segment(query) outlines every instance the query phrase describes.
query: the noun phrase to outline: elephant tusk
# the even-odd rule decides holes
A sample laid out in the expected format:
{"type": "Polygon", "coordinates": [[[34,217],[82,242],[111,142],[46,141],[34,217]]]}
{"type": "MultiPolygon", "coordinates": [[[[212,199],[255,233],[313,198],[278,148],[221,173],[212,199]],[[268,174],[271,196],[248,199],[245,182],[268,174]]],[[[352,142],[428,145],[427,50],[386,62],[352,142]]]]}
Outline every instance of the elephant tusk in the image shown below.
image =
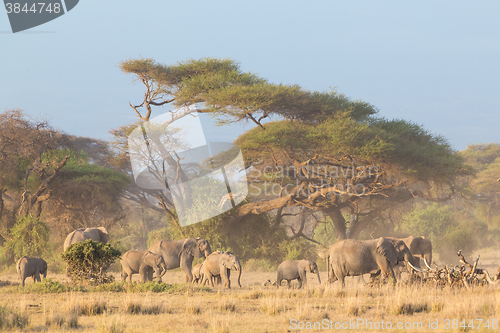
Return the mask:
{"type": "Polygon", "coordinates": [[[425,272],[425,271],[419,268],[417,268],[414,266],[408,261],[408,263],[410,266],[412,268],[417,271],[421,272],[425,272]]]}
{"type": "Polygon", "coordinates": [[[423,258],[424,262],[428,269],[428,270],[432,270],[432,269],[428,264],[425,258],[423,258]]]}

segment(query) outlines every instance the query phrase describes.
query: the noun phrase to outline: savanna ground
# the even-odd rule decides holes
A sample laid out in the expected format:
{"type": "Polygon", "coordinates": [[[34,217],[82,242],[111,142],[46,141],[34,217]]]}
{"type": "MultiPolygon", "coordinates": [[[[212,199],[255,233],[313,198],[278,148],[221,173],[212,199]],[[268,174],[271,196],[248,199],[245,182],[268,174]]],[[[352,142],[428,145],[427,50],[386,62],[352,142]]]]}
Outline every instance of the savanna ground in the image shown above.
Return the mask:
{"type": "MultiPolygon", "coordinates": [[[[27,279],[27,289],[23,290],[18,286],[17,276],[12,273],[0,274],[0,327],[0,331],[7,330],[33,332],[265,332],[324,332],[331,331],[400,332],[451,332],[455,331],[486,332],[499,331],[500,307],[500,285],[461,289],[439,288],[419,285],[389,284],[373,287],[362,284],[356,279],[348,278],[346,288],[342,290],[337,283],[328,285],[326,272],[321,272],[322,285],[318,284],[316,277],[309,273],[307,287],[301,290],[261,286],[266,279],[275,280],[275,272],[244,271],[241,279],[242,289],[237,287],[234,278],[231,290],[195,286],[182,283],[184,274],[178,271],[167,272],[164,281],[171,285],[162,292],[129,290],[119,283],[99,289],[84,288],[80,291],[53,293],[26,292],[32,283],[32,279],[27,279]]],[[[50,280],[68,283],[67,278],[61,274],[49,274],[50,280]]],[[[480,265],[492,272],[496,272],[496,263],[480,265]]],[[[493,254],[479,262],[491,262],[493,254]]],[[[114,273],[119,282],[119,273],[114,273]]]]}

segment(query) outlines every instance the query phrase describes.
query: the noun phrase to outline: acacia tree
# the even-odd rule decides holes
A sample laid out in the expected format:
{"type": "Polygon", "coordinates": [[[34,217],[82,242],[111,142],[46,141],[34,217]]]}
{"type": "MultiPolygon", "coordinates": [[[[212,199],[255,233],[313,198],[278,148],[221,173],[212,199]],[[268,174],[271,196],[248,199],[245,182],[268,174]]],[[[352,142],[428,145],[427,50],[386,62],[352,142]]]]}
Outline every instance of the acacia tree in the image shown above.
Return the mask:
{"type": "MultiPolygon", "coordinates": [[[[20,201],[17,206],[16,214],[18,217],[30,215],[40,217],[42,203],[51,197],[51,185],[65,165],[69,156],[65,156],[60,159],[47,160],[43,158],[44,153],[54,149],[58,149],[67,145],[66,137],[52,129],[47,122],[43,121],[36,122],[29,119],[19,109],[0,114],[0,193],[10,190],[20,193],[20,201]]],[[[0,207],[0,218],[3,211],[3,199],[0,194],[0,207]]]]}
{"type": "Polygon", "coordinates": [[[96,140],[71,137],[55,130],[45,121],[34,121],[19,110],[5,112],[0,114],[0,218],[3,223],[2,237],[9,239],[15,237],[9,232],[15,223],[29,216],[36,221],[43,220],[55,234],[61,236],[76,228],[103,224],[103,219],[108,219],[107,227],[120,216],[118,201],[122,190],[128,183],[128,178],[120,173],[105,167],[90,163],[87,153],[74,151],[86,147],[93,152],[94,162],[100,161],[105,152],[96,140]],[[8,210],[5,200],[9,201],[8,210]]]}
{"type": "Polygon", "coordinates": [[[487,144],[474,144],[468,145],[467,149],[460,152],[468,164],[470,164],[477,172],[476,177],[468,182],[472,194],[474,194],[473,201],[477,201],[476,210],[476,215],[485,220],[491,232],[491,229],[500,227],[500,183],[498,177],[500,173],[500,144],[496,143],[491,143],[487,144]]]}
{"type": "MultiPolygon", "coordinates": [[[[122,71],[134,74],[146,87],[142,103],[130,105],[142,121],[149,121],[154,106],[171,104],[183,111],[172,111],[172,121],[193,111],[182,106],[197,105],[196,111],[213,115],[221,123],[248,121],[255,123],[256,127],[240,136],[236,142],[242,149],[251,190],[247,200],[236,208],[232,215],[235,220],[272,211],[276,213],[275,225],[279,225],[285,208],[296,206],[322,212],[330,217],[338,238],[356,238],[361,230],[381,216],[389,208],[417,197],[438,201],[448,200],[456,193],[456,178],[470,173],[470,169],[464,165],[462,159],[449,145],[444,138],[430,134],[420,126],[401,120],[387,120],[376,117],[377,109],[368,103],[358,100],[352,100],[335,91],[323,92],[310,92],[297,85],[273,84],[251,73],[243,73],[235,61],[205,58],[198,60],[190,60],[170,66],[161,65],[150,59],[128,60],[120,64],[122,71]],[[344,217],[346,211],[353,217],[347,222],[344,217]]],[[[172,203],[168,201],[168,188],[159,196],[162,206],[174,218],[172,203]]],[[[302,224],[294,233],[294,237],[304,237],[304,218],[302,224]]]]}

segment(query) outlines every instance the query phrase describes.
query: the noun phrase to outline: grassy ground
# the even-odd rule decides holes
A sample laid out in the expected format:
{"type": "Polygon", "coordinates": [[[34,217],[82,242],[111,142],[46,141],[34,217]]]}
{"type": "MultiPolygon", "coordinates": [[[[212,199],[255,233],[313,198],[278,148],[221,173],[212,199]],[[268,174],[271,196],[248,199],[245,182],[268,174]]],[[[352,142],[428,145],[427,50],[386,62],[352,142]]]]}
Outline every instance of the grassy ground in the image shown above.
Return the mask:
{"type": "MultiPolygon", "coordinates": [[[[487,286],[466,290],[437,289],[427,286],[384,285],[379,287],[370,287],[360,283],[357,279],[348,279],[346,288],[342,291],[337,283],[319,285],[312,273],[308,277],[308,286],[301,290],[261,286],[268,279],[275,280],[275,273],[243,271],[242,288],[234,287],[230,290],[194,287],[181,284],[184,275],[180,272],[168,272],[165,281],[175,286],[167,292],[103,292],[21,293],[15,274],[0,274],[0,323],[2,332],[6,329],[35,332],[244,332],[324,332],[328,331],[405,332],[449,332],[462,330],[460,325],[464,319],[469,332],[497,332],[500,315],[500,288],[487,286]],[[489,328],[484,328],[487,319],[489,328]],[[480,319],[482,326],[478,329],[480,319]]],[[[64,275],[50,275],[52,281],[68,281],[64,275]]],[[[321,279],[326,282],[326,272],[322,272],[321,279]]],[[[32,281],[27,281],[27,288],[31,287],[32,281]]]]}

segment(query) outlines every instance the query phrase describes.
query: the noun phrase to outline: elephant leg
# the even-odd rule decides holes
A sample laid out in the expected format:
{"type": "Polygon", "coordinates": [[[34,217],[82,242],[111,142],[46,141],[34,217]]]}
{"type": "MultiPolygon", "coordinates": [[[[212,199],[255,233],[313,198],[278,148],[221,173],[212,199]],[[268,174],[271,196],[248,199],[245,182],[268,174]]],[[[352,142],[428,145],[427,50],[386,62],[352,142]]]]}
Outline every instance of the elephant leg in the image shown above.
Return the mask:
{"type": "Polygon", "coordinates": [[[214,286],[213,281],[213,277],[211,273],[207,273],[205,276],[205,281],[208,281],[209,285],[213,288],[214,286]]]}
{"type": "Polygon", "coordinates": [[[39,273],[40,272],[36,269],[33,275],[32,274],[34,282],[39,282],[41,281],[39,273]]]}
{"type": "Polygon", "coordinates": [[[276,286],[278,289],[281,285],[281,281],[283,280],[283,276],[281,271],[278,271],[277,276],[276,282],[276,286]]]}
{"type": "Polygon", "coordinates": [[[140,270],[139,273],[139,278],[141,283],[144,283],[148,281],[148,271],[144,269],[145,270],[140,270]]]}
{"type": "Polygon", "coordinates": [[[290,289],[291,287],[291,280],[286,280],[287,282],[287,288],[290,289]]]}
{"type": "Polygon", "coordinates": [[[208,278],[207,280],[206,275],[204,275],[202,279],[201,284],[205,286],[206,285],[210,285],[210,282],[208,282],[208,278]]]}
{"type": "Polygon", "coordinates": [[[328,281],[329,283],[333,283],[338,280],[338,279],[333,269],[333,267],[329,272],[328,281]]]}
{"type": "Polygon", "coordinates": [[[193,257],[183,252],[180,259],[180,266],[181,270],[185,273],[185,282],[193,282],[192,265],[193,257]]]}
{"type": "MultiPolygon", "coordinates": [[[[343,289],[345,286],[345,277],[342,273],[338,273],[340,274],[336,275],[337,281],[338,279],[343,289]]],[[[341,272],[340,269],[339,272],[341,272]]]]}
{"type": "Polygon", "coordinates": [[[298,284],[298,289],[300,289],[301,288],[303,283],[302,284],[302,280],[299,276],[299,278],[297,278],[298,284]]]}

